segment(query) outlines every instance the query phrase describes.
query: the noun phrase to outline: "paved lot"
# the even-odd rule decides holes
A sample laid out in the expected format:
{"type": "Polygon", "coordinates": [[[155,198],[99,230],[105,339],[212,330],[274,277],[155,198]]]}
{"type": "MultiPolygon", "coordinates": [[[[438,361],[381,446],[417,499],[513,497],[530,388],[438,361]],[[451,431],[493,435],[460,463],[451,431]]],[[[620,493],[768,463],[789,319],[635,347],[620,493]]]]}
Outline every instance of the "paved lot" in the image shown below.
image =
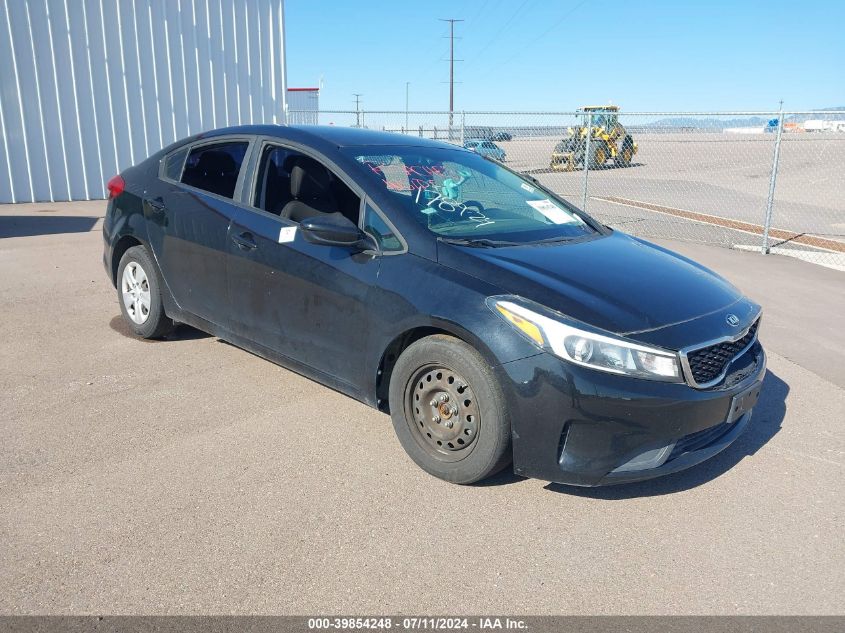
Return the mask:
{"type": "Polygon", "coordinates": [[[845,376],[841,316],[845,311],[841,274],[794,260],[679,243],[672,245],[718,269],[765,305],[763,339],[769,351],[770,374],[752,427],[731,449],[702,467],[647,484],[585,491],[502,475],[486,486],[457,487],[425,475],[402,454],[387,417],[275,365],[193,330],[181,329],[171,341],[148,343],[125,336],[114,291],[101,270],[99,222],[104,203],[0,207],[0,237],[0,260],[0,435],[0,613],[499,613],[804,614],[845,612],[845,553],[843,549],[845,376]]]}

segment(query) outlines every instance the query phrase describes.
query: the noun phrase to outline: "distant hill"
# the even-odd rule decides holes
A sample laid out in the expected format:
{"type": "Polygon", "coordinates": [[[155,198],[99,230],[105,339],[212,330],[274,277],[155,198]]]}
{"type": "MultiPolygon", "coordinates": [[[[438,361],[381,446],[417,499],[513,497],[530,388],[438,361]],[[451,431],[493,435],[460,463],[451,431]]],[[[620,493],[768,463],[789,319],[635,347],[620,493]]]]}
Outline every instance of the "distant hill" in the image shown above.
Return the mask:
{"type": "MultiPolygon", "coordinates": [[[[831,114],[807,115],[802,115],[799,120],[802,121],[811,119],[822,120],[842,120],[845,116],[845,106],[841,106],[837,107],[823,108],[822,111],[835,111],[844,113],[842,114],[831,114]]],[[[798,117],[788,117],[791,119],[798,119],[798,117]]]]}
{"type": "MultiPolygon", "coordinates": [[[[672,117],[657,120],[648,124],[647,127],[664,128],[686,128],[719,130],[727,128],[756,127],[765,127],[770,119],[755,116],[751,117],[726,119],[720,118],[672,117]]],[[[842,119],[844,115],[834,114],[821,114],[815,115],[805,114],[787,116],[785,121],[800,123],[808,119],[825,120],[837,120],[842,119]]],[[[836,107],[824,108],[816,111],[835,111],[845,113],[845,105],[836,107]]],[[[776,113],[773,113],[772,118],[776,118],[776,113]]]]}
{"type": "Polygon", "coordinates": [[[706,129],[720,130],[725,128],[744,127],[762,127],[767,125],[769,119],[758,117],[736,118],[728,119],[685,117],[671,117],[658,120],[648,124],[648,127],[665,128],[683,128],[706,129]]]}

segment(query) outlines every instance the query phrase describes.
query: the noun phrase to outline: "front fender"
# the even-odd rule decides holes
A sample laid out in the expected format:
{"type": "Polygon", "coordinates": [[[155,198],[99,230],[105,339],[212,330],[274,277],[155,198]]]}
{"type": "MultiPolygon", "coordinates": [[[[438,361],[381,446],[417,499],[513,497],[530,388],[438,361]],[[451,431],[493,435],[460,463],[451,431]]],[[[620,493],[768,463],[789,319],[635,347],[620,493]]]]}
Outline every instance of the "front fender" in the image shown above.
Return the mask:
{"type": "Polygon", "coordinates": [[[474,347],[491,367],[539,353],[538,349],[520,335],[486,305],[486,298],[503,292],[500,288],[454,269],[446,267],[427,259],[408,254],[401,256],[384,258],[380,268],[378,284],[372,291],[371,303],[373,307],[363,392],[372,394],[375,402],[380,365],[386,351],[407,333],[422,329],[445,332],[463,340],[474,347]]]}

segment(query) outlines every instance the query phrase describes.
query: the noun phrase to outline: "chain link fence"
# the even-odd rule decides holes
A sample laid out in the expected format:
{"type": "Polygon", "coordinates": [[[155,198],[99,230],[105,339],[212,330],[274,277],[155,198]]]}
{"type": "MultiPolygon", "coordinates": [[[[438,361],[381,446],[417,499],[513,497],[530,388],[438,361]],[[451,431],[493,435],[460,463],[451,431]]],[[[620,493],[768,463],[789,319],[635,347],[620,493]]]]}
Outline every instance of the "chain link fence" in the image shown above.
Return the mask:
{"type": "Polygon", "coordinates": [[[606,107],[599,110],[557,113],[350,111],[290,112],[290,121],[383,130],[474,147],[483,153],[505,152],[505,165],[529,175],[609,226],[643,237],[680,239],[738,249],[786,255],[845,271],[845,111],[669,113],[634,113],[609,111],[606,107]]]}

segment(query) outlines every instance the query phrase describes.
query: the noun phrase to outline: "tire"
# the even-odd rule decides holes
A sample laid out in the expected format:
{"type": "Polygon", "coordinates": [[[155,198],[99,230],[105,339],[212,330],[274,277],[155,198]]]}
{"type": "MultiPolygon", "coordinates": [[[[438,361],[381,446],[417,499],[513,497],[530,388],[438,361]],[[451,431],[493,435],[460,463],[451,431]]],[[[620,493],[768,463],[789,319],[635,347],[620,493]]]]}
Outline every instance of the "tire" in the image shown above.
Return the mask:
{"type": "Polygon", "coordinates": [[[136,336],[147,339],[161,338],[174,328],[174,323],[164,312],[157,269],[147,249],[143,246],[137,246],[127,249],[119,263],[116,282],[118,299],[125,323],[136,336]]]}
{"type": "Polygon", "coordinates": [[[471,484],[492,476],[510,464],[512,460],[510,423],[502,390],[489,366],[477,351],[459,339],[444,335],[435,335],[418,340],[403,351],[392,371],[389,394],[392,422],[399,441],[412,460],[425,471],[441,479],[458,484],[471,484]]]}
{"type": "Polygon", "coordinates": [[[615,159],[616,166],[627,167],[631,164],[633,156],[633,146],[627,139],[623,144],[621,149],[615,159]]]}
{"type": "Polygon", "coordinates": [[[590,151],[591,155],[589,169],[596,169],[603,166],[607,159],[608,153],[606,148],[602,142],[599,142],[592,146],[590,151]]]}

